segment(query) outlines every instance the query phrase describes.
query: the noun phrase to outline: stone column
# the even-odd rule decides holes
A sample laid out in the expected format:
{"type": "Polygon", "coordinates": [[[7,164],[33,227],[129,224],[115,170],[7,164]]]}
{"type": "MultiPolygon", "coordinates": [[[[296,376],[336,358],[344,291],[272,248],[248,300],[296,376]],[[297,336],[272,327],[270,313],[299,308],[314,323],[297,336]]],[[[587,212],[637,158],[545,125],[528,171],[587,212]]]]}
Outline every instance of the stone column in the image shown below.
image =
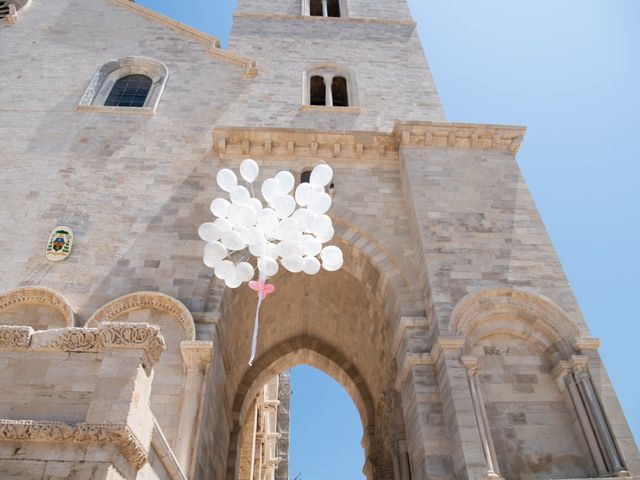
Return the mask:
{"type": "Polygon", "coordinates": [[[326,106],[333,106],[332,85],[333,79],[333,75],[324,75],[323,78],[325,85],[325,100],[326,106]]]}
{"type": "Polygon", "coordinates": [[[322,0],[322,4],[323,14],[324,17],[328,17],[328,9],[327,0],[322,0]]]}
{"type": "Polygon", "coordinates": [[[629,476],[623,464],[622,458],[619,452],[613,435],[600,401],[594,388],[587,366],[588,358],[581,356],[572,356],[570,364],[576,384],[583,402],[594,432],[603,453],[609,472],[617,476],[629,476]]]}
{"type": "Polygon", "coordinates": [[[497,479],[501,478],[496,454],[490,430],[490,426],[477,376],[480,369],[478,362],[478,358],[474,356],[464,355],[459,358],[466,369],[469,387],[470,392],[482,444],[483,451],[487,465],[487,478],[492,479],[497,479]]]}
{"type": "Polygon", "coordinates": [[[174,442],[176,457],[184,472],[190,472],[190,461],[193,445],[197,430],[197,420],[200,409],[200,400],[206,371],[212,357],[213,349],[213,342],[201,341],[184,341],[180,344],[184,363],[185,379],[182,398],[182,402],[176,438],[174,442]]]}
{"type": "Polygon", "coordinates": [[[447,428],[451,439],[454,474],[456,478],[464,478],[470,480],[486,479],[489,471],[483,448],[483,441],[481,437],[475,407],[470,392],[466,369],[460,362],[460,358],[464,344],[464,339],[460,337],[441,337],[437,339],[431,354],[436,360],[436,368],[447,428]]]}

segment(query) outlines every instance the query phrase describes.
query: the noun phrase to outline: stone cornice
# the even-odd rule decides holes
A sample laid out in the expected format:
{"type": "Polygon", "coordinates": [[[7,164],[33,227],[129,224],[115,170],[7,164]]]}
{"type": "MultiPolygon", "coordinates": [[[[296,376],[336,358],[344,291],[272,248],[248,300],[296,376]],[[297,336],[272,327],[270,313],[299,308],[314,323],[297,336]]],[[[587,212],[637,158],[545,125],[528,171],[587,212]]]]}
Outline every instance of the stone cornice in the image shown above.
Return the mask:
{"type": "Polygon", "coordinates": [[[222,158],[246,155],[257,156],[302,156],[328,159],[337,158],[353,160],[362,159],[379,159],[386,156],[397,157],[401,147],[414,147],[446,149],[502,150],[513,154],[517,153],[525,132],[525,127],[495,126],[436,122],[414,122],[410,123],[397,123],[393,131],[389,133],[368,131],[348,131],[326,132],[308,129],[228,127],[224,126],[216,126],[212,132],[214,148],[222,158]]]}
{"type": "Polygon", "coordinates": [[[253,78],[259,74],[255,60],[250,59],[241,55],[221,49],[219,39],[168,17],[160,14],[150,9],[137,4],[131,0],[112,0],[113,3],[127,8],[132,11],[149,19],[155,21],[186,35],[191,38],[204,43],[208,46],[207,53],[222,61],[244,67],[244,74],[245,78],[253,78]]]}
{"type": "Polygon", "coordinates": [[[12,420],[0,419],[0,441],[68,442],[79,443],[114,443],[120,452],[133,467],[137,470],[141,469],[147,461],[147,452],[128,426],[116,424],[91,424],[83,423],[72,425],[59,422],[34,421],[30,420],[12,420]]]}
{"type": "Polygon", "coordinates": [[[415,21],[411,20],[400,20],[386,19],[364,18],[342,17],[326,17],[306,15],[291,15],[249,12],[238,12],[234,14],[234,18],[251,18],[262,19],[285,20],[294,21],[321,22],[328,22],[348,24],[374,24],[391,25],[406,26],[413,29],[417,25],[415,21]]]}
{"type": "Polygon", "coordinates": [[[52,290],[41,287],[23,287],[14,289],[0,295],[0,314],[4,310],[8,310],[23,304],[41,305],[46,306],[58,311],[65,320],[66,325],[70,327],[74,325],[74,315],[71,307],[64,298],[52,290]]]}
{"type": "Polygon", "coordinates": [[[127,312],[143,309],[155,309],[169,314],[176,318],[182,325],[186,340],[195,340],[195,327],[193,319],[189,310],[179,301],[167,295],[157,292],[136,292],[118,298],[106,304],[93,314],[86,323],[86,327],[94,327],[103,322],[108,322],[127,312]]]}
{"type": "Polygon", "coordinates": [[[128,348],[143,349],[152,365],[156,363],[165,349],[165,343],[157,327],[146,324],[136,323],[103,323],[97,328],[68,328],[34,332],[30,327],[12,326],[0,326],[0,350],[19,351],[33,351],[66,352],[74,353],[83,352],[99,353],[112,348],[128,348]]]}

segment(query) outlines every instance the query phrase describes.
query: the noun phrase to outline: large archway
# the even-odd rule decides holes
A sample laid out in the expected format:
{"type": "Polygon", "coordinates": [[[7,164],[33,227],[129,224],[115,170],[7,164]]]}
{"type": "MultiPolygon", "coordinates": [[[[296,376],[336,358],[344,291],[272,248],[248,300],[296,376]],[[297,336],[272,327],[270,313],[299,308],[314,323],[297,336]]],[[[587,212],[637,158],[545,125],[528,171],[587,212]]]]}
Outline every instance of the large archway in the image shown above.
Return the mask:
{"type": "MultiPolygon", "coordinates": [[[[215,478],[238,479],[239,440],[247,411],[257,392],[270,378],[295,365],[306,364],[322,370],[340,383],[353,399],[362,420],[366,461],[364,470],[369,480],[392,479],[394,474],[391,448],[389,443],[390,433],[403,430],[401,408],[393,388],[396,377],[396,364],[392,350],[393,330],[402,312],[400,302],[387,277],[373,265],[369,257],[352,247],[345,254],[345,268],[337,272],[322,272],[315,276],[295,275],[282,271],[272,280],[278,290],[262,304],[257,356],[252,368],[248,364],[256,302],[255,293],[248,289],[225,290],[220,301],[220,317],[217,324],[217,351],[208,385],[198,456],[208,456],[210,468],[215,468],[215,478]]],[[[199,460],[195,478],[211,478],[211,470],[205,472],[199,460]]]]}

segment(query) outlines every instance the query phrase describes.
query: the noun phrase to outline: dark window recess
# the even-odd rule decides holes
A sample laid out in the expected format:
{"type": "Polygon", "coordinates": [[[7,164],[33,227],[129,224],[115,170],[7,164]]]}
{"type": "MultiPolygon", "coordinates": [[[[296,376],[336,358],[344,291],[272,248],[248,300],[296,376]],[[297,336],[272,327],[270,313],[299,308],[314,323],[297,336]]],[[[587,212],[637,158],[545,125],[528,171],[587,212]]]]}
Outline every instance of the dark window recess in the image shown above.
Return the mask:
{"type": "Polygon", "coordinates": [[[310,105],[325,106],[326,104],[326,87],[324,82],[324,78],[319,76],[312,76],[310,80],[310,105]]]}
{"type": "Polygon", "coordinates": [[[347,80],[343,77],[334,77],[332,84],[333,107],[348,107],[349,105],[347,86],[347,80]]]}
{"type": "Polygon", "coordinates": [[[329,17],[341,17],[340,7],[339,0],[327,0],[327,12],[329,17]]]}
{"type": "Polygon", "coordinates": [[[309,183],[310,181],[311,174],[311,170],[307,170],[302,172],[301,177],[300,183],[309,183]]]}
{"type": "Polygon", "coordinates": [[[105,106],[134,107],[143,107],[153,81],[148,77],[144,75],[135,74],[123,77],[116,81],[105,103],[105,106]]]}
{"type": "Polygon", "coordinates": [[[323,16],[323,9],[322,0],[310,0],[310,15],[313,16],[323,16]]]}
{"type": "Polygon", "coordinates": [[[10,5],[8,1],[0,0],[0,19],[2,19],[9,15],[10,11],[10,5]]]}

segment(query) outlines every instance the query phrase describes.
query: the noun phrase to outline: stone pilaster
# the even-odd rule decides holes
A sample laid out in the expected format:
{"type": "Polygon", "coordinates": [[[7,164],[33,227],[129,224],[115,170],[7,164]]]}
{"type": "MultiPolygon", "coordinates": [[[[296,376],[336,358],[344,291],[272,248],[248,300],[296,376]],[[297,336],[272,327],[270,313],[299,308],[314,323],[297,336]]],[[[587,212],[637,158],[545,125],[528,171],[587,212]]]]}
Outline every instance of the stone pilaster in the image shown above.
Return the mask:
{"type": "Polygon", "coordinates": [[[191,454],[197,432],[197,421],[200,409],[200,403],[205,375],[213,353],[213,343],[206,341],[184,341],[180,344],[184,362],[185,378],[181,408],[175,445],[175,451],[176,457],[184,472],[189,472],[191,454]]]}

